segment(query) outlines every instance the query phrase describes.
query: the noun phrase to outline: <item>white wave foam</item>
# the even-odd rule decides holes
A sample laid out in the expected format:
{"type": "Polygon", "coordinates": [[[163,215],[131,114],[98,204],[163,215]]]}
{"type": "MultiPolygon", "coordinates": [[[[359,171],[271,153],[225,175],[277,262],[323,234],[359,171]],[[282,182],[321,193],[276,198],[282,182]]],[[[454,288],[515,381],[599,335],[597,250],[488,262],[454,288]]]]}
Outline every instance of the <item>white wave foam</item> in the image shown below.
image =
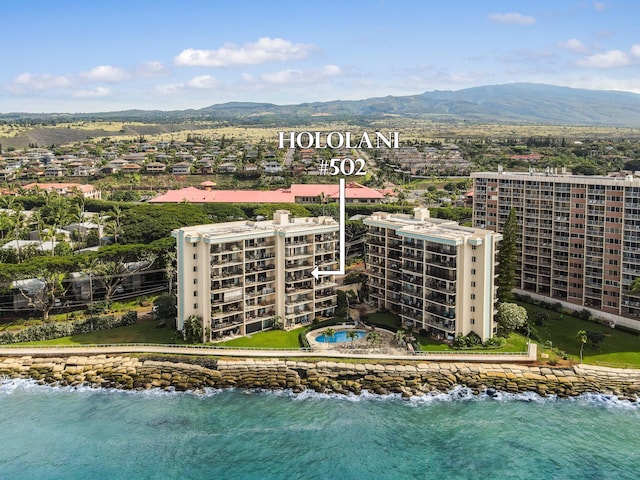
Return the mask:
{"type": "Polygon", "coordinates": [[[180,392],[170,389],[153,388],[148,390],[128,390],[112,388],[96,388],[88,385],[66,386],[45,385],[31,379],[5,379],[0,382],[0,396],[8,396],[18,393],[56,393],[65,392],[158,397],[182,395],[205,399],[217,396],[225,392],[235,392],[250,395],[267,395],[288,398],[294,401],[305,401],[321,399],[327,399],[352,402],[373,401],[393,401],[416,407],[436,403],[478,401],[494,401],[499,403],[518,402],[548,403],[553,402],[574,402],[586,406],[594,406],[615,409],[640,410],[640,401],[635,402],[620,399],[611,394],[586,393],[576,397],[562,398],[552,395],[543,397],[533,392],[511,393],[490,389],[476,395],[469,387],[457,386],[447,392],[436,391],[404,398],[398,393],[379,395],[364,389],[360,394],[320,393],[308,388],[300,392],[294,392],[288,389],[278,390],[259,389],[245,390],[231,388],[225,389],[206,388],[198,390],[180,392]]]}

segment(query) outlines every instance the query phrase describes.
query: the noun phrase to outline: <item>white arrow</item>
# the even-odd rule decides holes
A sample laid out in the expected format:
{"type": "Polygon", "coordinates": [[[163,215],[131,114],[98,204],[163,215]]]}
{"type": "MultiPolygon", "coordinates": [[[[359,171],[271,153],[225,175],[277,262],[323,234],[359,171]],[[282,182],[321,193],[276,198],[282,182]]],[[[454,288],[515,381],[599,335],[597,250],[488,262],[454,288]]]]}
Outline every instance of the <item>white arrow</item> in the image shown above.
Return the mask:
{"type": "Polygon", "coordinates": [[[339,258],[339,270],[328,270],[320,271],[317,264],[310,274],[318,281],[319,276],[334,275],[345,275],[345,179],[341,178],[339,181],[339,226],[340,245],[339,258]]]}

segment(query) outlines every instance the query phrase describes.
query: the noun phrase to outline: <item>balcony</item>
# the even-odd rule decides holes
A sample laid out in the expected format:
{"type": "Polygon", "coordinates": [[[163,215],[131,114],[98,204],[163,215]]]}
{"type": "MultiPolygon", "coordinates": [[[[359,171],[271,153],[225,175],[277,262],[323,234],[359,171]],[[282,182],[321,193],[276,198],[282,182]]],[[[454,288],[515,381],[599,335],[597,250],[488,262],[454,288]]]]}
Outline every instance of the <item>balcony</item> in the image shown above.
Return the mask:
{"type": "Polygon", "coordinates": [[[238,327],[244,324],[242,317],[238,316],[231,320],[218,322],[212,322],[211,327],[211,332],[218,332],[229,329],[238,327]]]}
{"type": "Polygon", "coordinates": [[[211,281],[211,289],[215,291],[222,291],[242,287],[244,282],[235,280],[217,281],[211,281]]]}

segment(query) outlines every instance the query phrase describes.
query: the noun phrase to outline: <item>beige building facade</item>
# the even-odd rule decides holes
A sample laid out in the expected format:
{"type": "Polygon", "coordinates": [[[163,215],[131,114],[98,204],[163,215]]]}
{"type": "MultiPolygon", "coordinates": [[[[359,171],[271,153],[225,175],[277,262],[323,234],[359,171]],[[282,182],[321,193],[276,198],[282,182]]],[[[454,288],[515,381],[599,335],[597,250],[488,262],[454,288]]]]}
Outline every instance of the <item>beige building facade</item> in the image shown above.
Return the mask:
{"type": "Polygon", "coordinates": [[[331,217],[291,218],[288,210],[275,211],[273,220],[253,222],[244,221],[186,227],[171,232],[177,241],[178,287],[178,306],[177,329],[182,330],[185,321],[193,316],[202,318],[204,342],[216,341],[231,335],[245,335],[272,328],[275,323],[281,323],[285,330],[309,324],[317,317],[333,317],[337,299],[334,275],[322,275],[316,280],[311,273],[316,266],[322,271],[336,270],[339,245],[339,224],[331,217]]]}
{"type": "Polygon", "coordinates": [[[484,341],[492,337],[495,329],[494,321],[496,294],[495,281],[495,258],[501,235],[492,231],[461,226],[453,221],[430,218],[428,209],[418,208],[413,215],[378,212],[363,220],[368,227],[367,257],[369,277],[369,295],[379,309],[386,309],[399,314],[404,326],[424,330],[429,334],[444,339],[451,339],[460,334],[466,335],[473,331],[484,341]]]}

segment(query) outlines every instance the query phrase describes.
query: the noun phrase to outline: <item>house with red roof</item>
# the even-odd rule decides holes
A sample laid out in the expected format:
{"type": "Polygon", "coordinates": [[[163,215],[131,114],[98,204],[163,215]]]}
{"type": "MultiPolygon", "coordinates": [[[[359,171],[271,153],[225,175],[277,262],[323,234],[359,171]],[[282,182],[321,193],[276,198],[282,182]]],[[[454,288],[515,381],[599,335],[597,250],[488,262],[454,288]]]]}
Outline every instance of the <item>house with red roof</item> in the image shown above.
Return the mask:
{"type": "MultiPolygon", "coordinates": [[[[182,202],[197,203],[291,203],[321,203],[323,197],[327,201],[339,201],[339,186],[335,184],[294,184],[289,188],[265,191],[259,190],[215,190],[206,185],[202,185],[204,189],[189,187],[177,190],[171,190],[150,200],[150,203],[178,203],[182,202]]],[[[379,191],[359,184],[354,181],[345,186],[345,197],[346,203],[383,203],[386,199],[384,194],[379,191]]]]}

